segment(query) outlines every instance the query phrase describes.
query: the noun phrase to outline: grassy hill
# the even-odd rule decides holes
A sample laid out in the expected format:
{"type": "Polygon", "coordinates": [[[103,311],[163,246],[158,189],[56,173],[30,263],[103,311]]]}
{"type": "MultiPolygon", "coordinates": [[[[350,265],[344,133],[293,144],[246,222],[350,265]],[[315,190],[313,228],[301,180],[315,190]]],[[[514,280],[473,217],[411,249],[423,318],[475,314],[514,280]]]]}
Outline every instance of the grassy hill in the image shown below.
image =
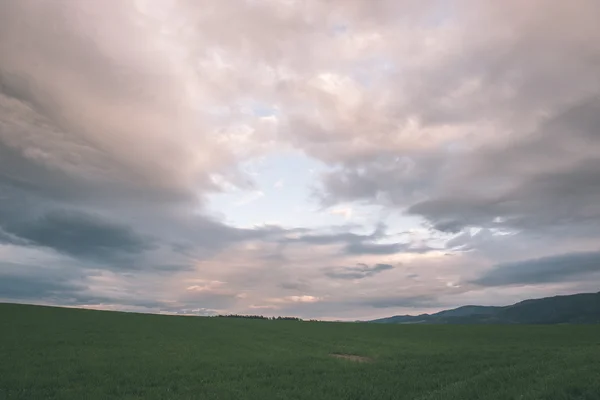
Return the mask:
{"type": "Polygon", "coordinates": [[[509,306],[499,307],[477,306],[465,306],[432,314],[424,314],[416,316],[404,315],[396,316],[374,320],[369,322],[400,324],[414,323],[437,324],[551,324],[574,323],[600,323],[600,292],[526,300],[509,306]]]}
{"type": "Polygon", "coordinates": [[[600,399],[600,325],[511,326],[411,325],[277,321],[149,315],[5,304],[0,306],[0,399],[378,399],[526,399],[600,399]]]}

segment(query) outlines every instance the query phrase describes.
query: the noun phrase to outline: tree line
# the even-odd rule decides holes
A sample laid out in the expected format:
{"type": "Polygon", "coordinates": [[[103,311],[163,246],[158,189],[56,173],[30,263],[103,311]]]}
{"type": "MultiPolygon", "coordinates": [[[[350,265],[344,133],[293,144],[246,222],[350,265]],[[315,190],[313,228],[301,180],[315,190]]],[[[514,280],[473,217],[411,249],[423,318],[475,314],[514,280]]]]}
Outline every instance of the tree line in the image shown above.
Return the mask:
{"type": "Polygon", "coordinates": [[[303,321],[301,318],[295,317],[277,316],[279,317],[268,317],[260,315],[250,315],[230,314],[226,314],[222,315],[220,314],[215,316],[215,317],[222,318],[240,318],[251,319],[274,320],[286,320],[299,321],[303,321]]]}

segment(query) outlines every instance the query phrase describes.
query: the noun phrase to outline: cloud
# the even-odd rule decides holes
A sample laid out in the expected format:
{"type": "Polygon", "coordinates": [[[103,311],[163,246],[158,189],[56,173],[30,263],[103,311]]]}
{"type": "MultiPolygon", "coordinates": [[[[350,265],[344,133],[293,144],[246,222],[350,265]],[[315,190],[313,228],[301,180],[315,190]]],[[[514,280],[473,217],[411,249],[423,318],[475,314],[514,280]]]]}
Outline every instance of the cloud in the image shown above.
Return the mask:
{"type": "Polygon", "coordinates": [[[287,242],[303,243],[317,245],[326,245],[344,243],[358,243],[375,238],[373,235],[362,235],[349,232],[317,234],[311,232],[303,235],[295,235],[287,239],[287,242]]]}
{"type": "Polygon", "coordinates": [[[283,282],[278,285],[282,288],[282,289],[300,291],[308,291],[310,288],[309,284],[305,282],[283,282]]]}
{"type": "Polygon", "coordinates": [[[196,292],[213,292],[221,287],[225,284],[225,282],[217,281],[201,281],[197,284],[190,286],[186,288],[187,291],[196,292]]]}
{"type": "Polygon", "coordinates": [[[357,254],[355,255],[363,254],[382,255],[402,253],[418,253],[423,254],[435,250],[435,249],[425,245],[418,246],[414,246],[410,243],[394,243],[388,244],[366,243],[351,243],[346,248],[346,252],[349,254],[357,254]]]}
{"type": "Polygon", "coordinates": [[[426,200],[410,207],[409,212],[424,216],[435,225],[450,223],[459,228],[470,225],[475,226],[501,227],[522,230],[538,230],[559,225],[568,226],[587,226],[600,217],[600,209],[594,205],[600,197],[598,177],[600,166],[597,126],[599,124],[600,98],[592,98],[571,106],[541,123],[539,127],[524,139],[514,141],[501,147],[487,149],[471,159],[462,174],[453,184],[466,185],[467,181],[477,188],[497,184],[486,193],[474,193],[468,190],[426,200]]]}
{"type": "Polygon", "coordinates": [[[296,303],[314,303],[319,301],[320,300],[318,297],[306,295],[301,295],[303,296],[288,296],[283,299],[284,301],[288,301],[296,303]]]}
{"type": "Polygon", "coordinates": [[[3,4],[0,19],[0,200],[0,225],[3,241],[22,245],[47,247],[80,259],[111,263],[110,268],[160,268],[165,265],[189,264],[190,260],[181,260],[181,253],[187,250],[187,257],[206,257],[231,243],[263,235],[257,231],[243,230],[228,226],[205,215],[202,210],[205,195],[229,185],[251,186],[235,162],[252,143],[235,144],[236,131],[228,124],[201,113],[203,100],[195,95],[202,92],[203,82],[191,83],[190,67],[178,52],[177,40],[160,34],[172,22],[153,19],[151,10],[124,3],[115,8],[71,3],[67,1],[47,2],[25,1],[18,4],[3,4]],[[149,252],[161,259],[146,258],[149,252]],[[119,30],[114,30],[114,21],[119,21],[119,30]]]}
{"type": "Polygon", "coordinates": [[[20,238],[8,232],[7,232],[0,227],[0,243],[8,244],[21,245],[28,245],[27,241],[20,238]]]}
{"type": "Polygon", "coordinates": [[[105,293],[93,289],[94,281],[98,272],[86,271],[65,264],[58,266],[51,260],[48,265],[41,266],[21,263],[6,262],[2,261],[0,265],[0,298],[4,301],[12,301],[42,303],[59,305],[78,306],[84,306],[96,304],[108,305],[113,304],[117,305],[122,309],[133,307],[143,310],[152,309],[156,311],[168,308],[168,304],[149,297],[131,296],[126,293],[105,293]]]}
{"type": "Polygon", "coordinates": [[[2,56],[2,108],[7,118],[3,118],[2,139],[33,160],[56,171],[95,181],[108,181],[128,192],[142,190],[159,195],[190,196],[190,184],[214,187],[209,174],[229,164],[229,150],[214,139],[191,120],[195,111],[190,105],[189,68],[183,64],[172,40],[159,34],[160,23],[146,17],[144,25],[132,22],[141,15],[133,3],[124,3],[111,10],[103,6],[75,4],[64,1],[46,3],[42,8],[34,1],[26,1],[18,4],[4,5],[0,49],[2,56]],[[28,38],[27,46],[13,37],[28,38]],[[167,60],[160,56],[168,52],[174,57],[167,60]],[[119,30],[114,30],[114,21],[119,21],[119,30]],[[114,41],[115,35],[128,40],[114,41]],[[65,110],[83,110],[79,112],[65,112],[65,110]],[[177,135],[167,133],[177,129],[177,135]],[[61,21],[59,30],[54,24],[61,21]],[[22,26],[16,20],[26,21],[22,26]],[[44,65],[39,71],[36,65],[44,65]],[[195,151],[201,145],[202,152],[195,151]]]}
{"type": "Polygon", "coordinates": [[[264,192],[260,191],[256,191],[251,193],[244,198],[235,203],[236,206],[244,206],[256,201],[265,196],[264,192]]]}
{"type": "Polygon", "coordinates": [[[196,307],[206,308],[214,310],[226,310],[235,306],[235,305],[239,300],[234,294],[222,292],[189,292],[184,295],[180,296],[176,304],[172,305],[172,309],[175,310],[185,307],[198,308],[196,307]]]}
{"type": "Polygon", "coordinates": [[[273,305],[251,305],[247,307],[252,310],[277,310],[278,308],[277,306],[273,305]]]}
{"type": "Polygon", "coordinates": [[[346,267],[330,268],[326,269],[325,275],[331,278],[338,279],[362,279],[373,276],[382,272],[393,269],[395,267],[390,264],[376,264],[372,266],[360,263],[353,267],[346,267]]]}
{"type": "Polygon", "coordinates": [[[350,232],[344,232],[322,233],[310,232],[302,234],[296,234],[283,240],[283,243],[300,243],[325,246],[330,245],[342,245],[341,249],[341,253],[345,255],[388,255],[400,253],[419,253],[421,254],[436,250],[423,243],[402,242],[396,243],[378,243],[378,241],[391,238],[386,232],[387,228],[385,224],[379,223],[371,234],[358,234],[350,232]]]}
{"type": "Polygon", "coordinates": [[[173,313],[184,310],[241,311],[270,304],[266,299],[279,299],[279,312],[330,316],[436,307],[474,289],[481,300],[491,300],[509,282],[544,280],[548,291],[565,290],[558,281],[561,275],[573,290],[584,287],[585,256],[573,256],[573,268],[561,269],[556,254],[594,254],[600,234],[600,133],[600,74],[598,2],[494,1],[328,1],[278,2],[272,1],[198,2],[90,2],[22,0],[0,3],[0,261],[7,284],[0,285],[0,297],[117,308],[124,307],[173,313]],[[249,172],[248,163],[291,152],[310,160],[310,168],[294,168],[280,156],[276,171],[249,172]],[[211,195],[235,189],[248,195],[219,219],[208,210],[211,195]],[[257,213],[266,220],[297,221],[296,226],[243,228],[223,221],[253,219],[257,213]],[[332,214],[359,215],[365,226],[331,226],[332,214]],[[290,215],[298,201],[301,209],[319,209],[307,230],[309,217],[290,215]],[[404,241],[390,232],[419,231],[404,241]],[[253,201],[274,188],[287,193],[253,201]],[[484,294],[480,287],[497,285],[498,289],[484,294]],[[27,265],[27,273],[16,272],[14,265],[27,265]],[[322,266],[353,266],[325,270],[322,266]]]}
{"type": "Polygon", "coordinates": [[[60,269],[49,269],[8,262],[0,262],[0,298],[18,300],[53,300],[63,302],[70,298],[81,296],[85,286],[76,280],[74,276],[70,276],[60,269]]]}
{"type": "Polygon", "coordinates": [[[30,222],[15,226],[7,225],[8,231],[26,242],[30,245],[48,247],[58,251],[78,257],[88,258],[101,261],[112,261],[117,260],[122,256],[139,254],[153,247],[152,239],[139,236],[129,227],[112,222],[105,221],[95,216],[69,211],[55,211],[30,222]]]}
{"type": "Polygon", "coordinates": [[[344,208],[336,208],[331,210],[330,213],[334,215],[338,215],[342,216],[346,219],[352,218],[353,210],[351,207],[346,207],[344,208]]]}
{"type": "Polygon", "coordinates": [[[368,90],[357,89],[359,96],[355,103],[344,90],[358,84],[348,75],[338,75],[337,91],[330,94],[330,103],[312,120],[305,116],[298,125],[297,140],[310,154],[327,162],[333,167],[322,176],[322,199],[326,206],[355,201],[383,204],[427,219],[436,230],[458,232],[466,226],[484,226],[540,231],[549,227],[570,225],[573,231],[592,224],[599,215],[597,185],[599,158],[598,124],[600,85],[597,50],[594,44],[600,37],[600,31],[588,15],[600,11],[594,1],[579,1],[572,7],[558,2],[549,7],[543,2],[522,3],[511,1],[500,4],[480,2],[474,7],[461,3],[452,4],[452,15],[427,31],[407,32],[406,41],[426,42],[416,50],[401,42],[391,47],[385,38],[397,31],[387,26],[379,30],[379,41],[374,45],[395,68],[378,76],[368,90]],[[410,49],[411,63],[401,60],[410,49]],[[478,32],[477,40],[472,37],[472,32],[478,32]],[[540,15],[540,6],[548,12],[540,15]]]}
{"type": "Polygon", "coordinates": [[[600,272],[600,252],[586,252],[582,253],[572,253],[526,260],[497,265],[493,268],[478,278],[470,282],[478,285],[485,286],[528,285],[570,281],[580,279],[584,276],[595,273],[600,272]]]}
{"type": "Polygon", "coordinates": [[[398,296],[384,297],[369,299],[363,304],[375,308],[394,308],[401,307],[405,308],[420,307],[432,307],[439,306],[439,302],[432,296],[421,295],[423,296],[405,296],[407,297],[398,296]]]}

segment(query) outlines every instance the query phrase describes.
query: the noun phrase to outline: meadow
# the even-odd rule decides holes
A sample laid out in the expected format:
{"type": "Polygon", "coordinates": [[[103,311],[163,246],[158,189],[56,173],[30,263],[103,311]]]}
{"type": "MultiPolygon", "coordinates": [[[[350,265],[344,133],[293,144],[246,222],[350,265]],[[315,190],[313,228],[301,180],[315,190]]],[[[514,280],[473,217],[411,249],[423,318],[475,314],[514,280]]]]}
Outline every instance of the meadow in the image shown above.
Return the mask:
{"type": "Polygon", "coordinates": [[[359,323],[305,322],[150,315],[5,304],[0,304],[0,399],[354,399],[468,400],[476,399],[600,399],[600,325],[555,325],[551,326],[493,325],[389,325],[359,323]],[[364,357],[348,359],[332,354],[364,357]]]}

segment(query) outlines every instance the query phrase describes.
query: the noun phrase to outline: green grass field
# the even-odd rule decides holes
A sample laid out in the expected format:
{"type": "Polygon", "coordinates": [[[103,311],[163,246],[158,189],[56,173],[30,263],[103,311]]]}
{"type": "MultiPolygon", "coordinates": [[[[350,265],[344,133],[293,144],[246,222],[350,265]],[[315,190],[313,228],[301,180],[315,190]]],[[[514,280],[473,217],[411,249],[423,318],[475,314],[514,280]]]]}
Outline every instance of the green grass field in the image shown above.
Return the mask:
{"type": "Polygon", "coordinates": [[[386,399],[600,399],[600,325],[523,326],[390,325],[160,316],[0,304],[0,399],[386,399]],[[331,357],[331,353],[352,354],[371,358],[367,363],[331,357]]]}

